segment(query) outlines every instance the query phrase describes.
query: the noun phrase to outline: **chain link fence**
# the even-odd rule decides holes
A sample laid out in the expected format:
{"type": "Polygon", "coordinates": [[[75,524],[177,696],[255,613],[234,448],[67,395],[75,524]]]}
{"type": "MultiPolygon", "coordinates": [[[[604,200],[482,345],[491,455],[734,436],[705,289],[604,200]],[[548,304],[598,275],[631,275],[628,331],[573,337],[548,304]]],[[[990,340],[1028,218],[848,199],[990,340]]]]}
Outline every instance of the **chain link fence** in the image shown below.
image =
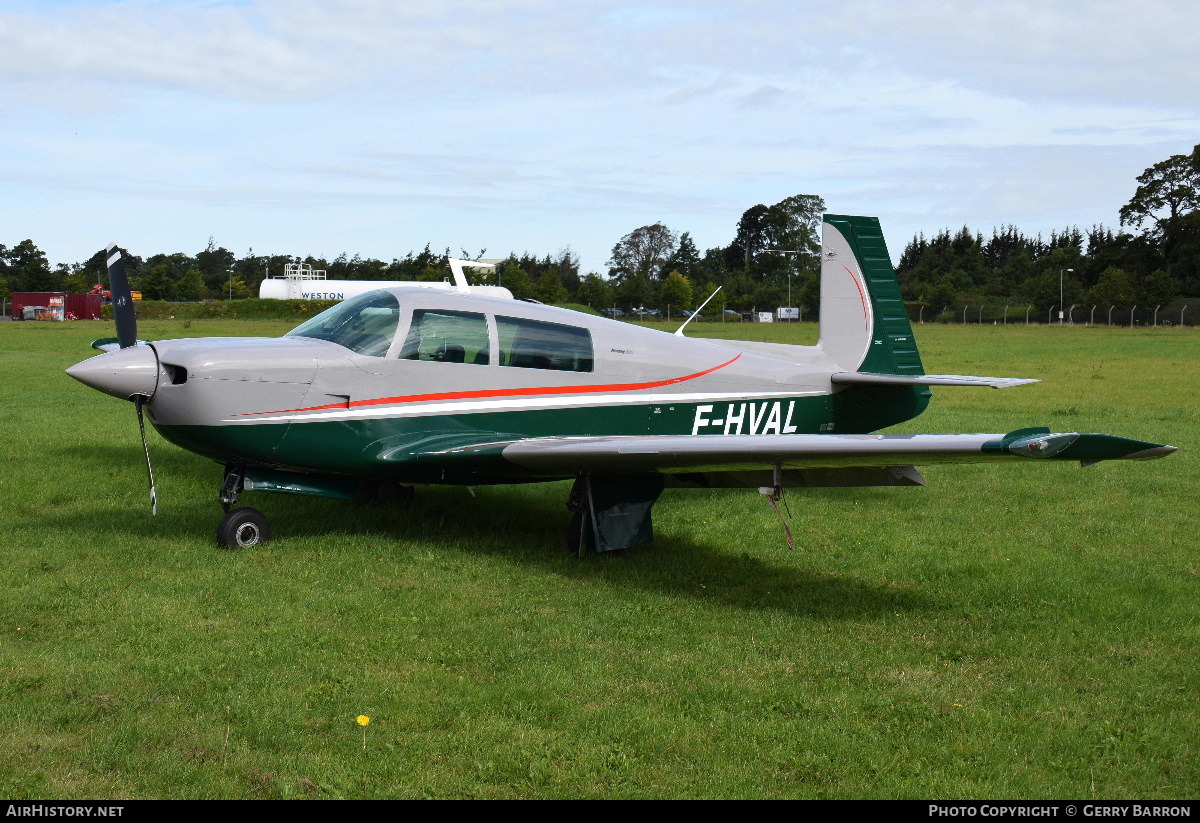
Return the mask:
{"type": "Polygon", "coordinates": [[[988,324],[993,325],[1048,325],[1059,324],[1125,327],[1149,327],[1200,326],[1200,298],[1190,298],[1165,304],[1149,305],[1110,304],[1106,305],[1087,303],[1045,306],[1034,304],[1000,303],[976,303],[963,305],[938,307],[917,303],[906,304],[911,322],[918,323],[988,324]]]}

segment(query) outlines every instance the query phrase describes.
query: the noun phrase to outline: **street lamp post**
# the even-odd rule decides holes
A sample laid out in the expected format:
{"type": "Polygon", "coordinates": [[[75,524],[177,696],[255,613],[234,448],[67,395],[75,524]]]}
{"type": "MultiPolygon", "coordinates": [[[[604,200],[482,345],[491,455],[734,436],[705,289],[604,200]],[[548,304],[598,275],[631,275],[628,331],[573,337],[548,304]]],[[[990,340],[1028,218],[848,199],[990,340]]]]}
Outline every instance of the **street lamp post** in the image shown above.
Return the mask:
{"type": "Polygon", "coordinates": [[[1063,310],[1064,302],[1064,275],[1066,271],[1074,272],[1074,268],[1060,268],[1060,291],[1059,314],[1060,324],[1064,323],[1064,314],[1063,310]]]}

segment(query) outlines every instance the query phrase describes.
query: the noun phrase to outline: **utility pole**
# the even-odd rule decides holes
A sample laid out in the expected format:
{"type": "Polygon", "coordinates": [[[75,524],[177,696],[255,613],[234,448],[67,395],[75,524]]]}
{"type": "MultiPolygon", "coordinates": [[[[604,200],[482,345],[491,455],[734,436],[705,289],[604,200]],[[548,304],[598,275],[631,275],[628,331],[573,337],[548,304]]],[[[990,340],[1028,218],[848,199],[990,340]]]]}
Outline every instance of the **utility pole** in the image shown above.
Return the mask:
{"type": "MultiPolygon", "coordinates": [[[[789,265],[787,274],[788,278],[787,303],[787,308],[793,308],[792,301],[792,266],[789,265]]],[[[802,250],[774,249],[764,249],[764,251],[785,254],[798,255],[802,254],[802,250]]]]}

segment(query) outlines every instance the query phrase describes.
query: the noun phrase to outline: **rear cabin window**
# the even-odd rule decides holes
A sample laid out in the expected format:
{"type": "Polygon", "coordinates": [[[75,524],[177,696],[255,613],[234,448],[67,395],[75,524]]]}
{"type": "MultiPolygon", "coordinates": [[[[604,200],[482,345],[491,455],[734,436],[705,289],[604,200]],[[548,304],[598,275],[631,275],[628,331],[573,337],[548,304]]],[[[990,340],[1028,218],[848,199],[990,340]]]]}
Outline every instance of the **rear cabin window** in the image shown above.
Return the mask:
{"type": "Polygon", "coordinates": [[[399,303],[389,291],[374,291],[339,303],[289,332],[285,336],[305,337],[329,341],[345,347],[359,354],[380,357],[385,356],[395,336],[399,318],[399,303]]]}
{"type": "Polygon", "coordinates": [[[593,372],[593,350],[590,332],[584,328],[525,319],[497,316],[499,343],[501,355],[500,364],[505,366],[583,372],[593,372]]]}
{"type": "Polygon", "coordinates": [[[436,310],[414,310],[408,335],[399,357],[405,359],[441,362],[486,365],[490,362],[489,338],[485,315],[479,313],[436,310]]]}

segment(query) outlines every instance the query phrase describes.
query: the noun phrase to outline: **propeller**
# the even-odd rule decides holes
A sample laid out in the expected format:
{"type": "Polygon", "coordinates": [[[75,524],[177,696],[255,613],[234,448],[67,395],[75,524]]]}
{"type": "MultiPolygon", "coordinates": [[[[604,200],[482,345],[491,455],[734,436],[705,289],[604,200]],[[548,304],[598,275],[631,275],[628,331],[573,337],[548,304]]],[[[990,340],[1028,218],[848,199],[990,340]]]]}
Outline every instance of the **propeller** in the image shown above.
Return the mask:
{"type": "Polygon", "coordinates": [[[120,348],[126,348],[137,344],[137,324],[124,261],[120,250],[114,243],[107,248],[107,264],[114,316],[118,340],[120,348]]]}
{"type": "MultiPolygon", "coordinates": [[[[112,302],[118,342],[121,349],[137,345],[137,323],[125,266],[122,254],[114,243],[107,248],[107,265],[112,302]]],[[[141,439],[146,462],[150,491],[150,498],[153,516],[157,514],[156,488],[144,422],[143,405],[150,399],[144,395],[138,394],[132,397],[136,408],[141,439]]]]}

